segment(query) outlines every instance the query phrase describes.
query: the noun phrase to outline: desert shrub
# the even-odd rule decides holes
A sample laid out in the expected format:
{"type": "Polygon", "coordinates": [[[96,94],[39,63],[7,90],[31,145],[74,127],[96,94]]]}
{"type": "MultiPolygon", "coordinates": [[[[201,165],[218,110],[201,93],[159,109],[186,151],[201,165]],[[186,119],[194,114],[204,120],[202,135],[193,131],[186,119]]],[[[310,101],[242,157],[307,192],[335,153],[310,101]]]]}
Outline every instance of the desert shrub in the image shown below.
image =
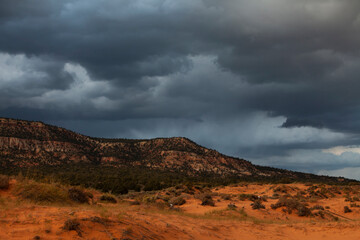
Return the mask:
{"type": "Polygon", "coordinates": [[[291,214],[293,210],[297,210],[298,216],[307,216],[311,215],[311,210],[298,200],[291,198],[280,198],[278,202],[274,204],[271,204],[271,208],[274,209],[276,209],[280,207],[286,207],[286,210],[283,210],[291,214]]]}
{"type": "Polygon", "coordinates": [[[277,187],[273,190],[274,192],[287,193],[289,189],[288,187],[284,185],[281,185],[277,187]]]}
{"type": "Polygon", "coordinates": [[[89,199],[88,193],[87,195],[83,190],[82,190],[78,188],[73,187],[68,189],[68,195],[71,200],[75,202],[82,203],[88,203],[89,199]]]}
{"type": "Polygon", "coordinates": [[[137,200],[133,201],[132,202],[131,200],[130,205],[140,205],[140,202],[137,200]]]}
{"type": "Polygon", "coordinates": [[[298,207],[296,208],[298,212],[298,216],[307,216],[311,215],[311,210],[305,206],[303,205],[298,205],[300,206],[296,206],[298,207]]]}
{"type": "Polygon", "coordinates": [[[201,204],[201,205],[206,206],[204,205],[211,206],[215,206],[215,203],[213,199],[211,198],[207,198],[203,200],[201,204]]]}
{"type": "Polygon", "coordinates": [[[40,183],[33,181],[24,181],[19,183],[15,186],[14,191],[15,195],[17,195],[23,198],[36,202],[60,203],[69,202],[69,197],[67,193],[66,189],[62,188],[62,187],[55,184],[50,184],[40,183]]]}
{"type": "Polygon", "coordinates": [[[330,206],[325,206],[325,209],[330,209],[330,206]]]}
{"type": "Polygon", "coordinates": [[[222,194],[221,197],[223,200],[231,200],[232,198],[233,197],[229,194],[222,194]]]}
{"type": "Polygon", "coordinates": [[[198,195],[195,197],[199,199],[203,202],[200,204],[204,206],[206,205],[211,206],[215,206],[215,203],[213,199],[212,198],[211,194],[205,193],[198,195]]]}
{"type": "Polygon", "coordinates": [[[76,231],[80,237],[82,236],[80,226],[80,222],[76,219],[70,219],[66,220],[63,227],[62,228],[63,230],[68,231],[76,231]]]}
{"type": "Polygon", "coordinates": [[[347,206],[344,206],[344,213],[348,213],[353,211],[347,206]]]}
{"type": "Polygon", "coordinates": [[[157,198],[156,196],[147,195],[143,197],[142,201],[146,203],[155,203],[157,198]]]}
{"type": "Polygon", "coordinates": [[[326,217],[325,216],[325,214],[323,210],[320,210],[316,211],[312,214],[315,216],[320,216],[322,218],[326,217]]]}
{"type": "Polygon", "coordinates": [[[100,201],[112,203],[117,203],[116,197],[110,194],[105,194],[100,197],[100,201]]]}
{"type": "Polygon", "coordinates": [[[178,206],[182,205],[186,203],[186,199],[185,201],[184,197],[180,196],[179,197],[175,197],[169,200],[169,204],[176,205],[180,205],[178,206]]]}
{"type": "Polygon", "coordinates": [[[265,209],[265,207],[261,202],[261,200],[256,200],[251,204],[253,210],[254,209],[265,209]]]}
{"type": "Polygon", "coordinates": [[[274,199],[279,199],[280,197],[281,196],[277,193],[275,193],[269,198],[274,199]]]}
{"type": "Polygon", "coordinates": [[[93,199],[94,197],[94,195],[90,192],[85,192],[85,193],[89,199],[93,199]]]}
{"type": "Polygon", "coordinates": [[[342,194],[342,192],[341,192],[339,187],[337,186],[333,186],[328,189],[328,190],[333,193],[336,194],[342,194]]]}
{"type": "Polygon", "coordinates": [[[354,208],[352,207],[358,207],[356,208],[360,207],[360,205],[359,205],[355,203],[351,203],[350,206],[350,207],[354,208]]]}
{"type": "Polygon", "coordinates": [[[167,189],[169,193],[169,195],[173,193],[174,195],[176,191],[176,188],[175,187],[171,187],[167,189]]]}
{"type": "Polygon", "coordinates": [[[312,210],[324,210],[324,207],[320,205],[316,205],[310,208],[312,210]]]}
{"type": "Polygon", "coordinates": [[[66,220],[63,227],[62,227],[63,229],[68,231],[77,230],[80,228],[80,224],[78,220],[76,219],[69,219],[67,220],[66,220]]]}
{"type": "Polygon", "coordinates": [[[0,189],[8,189],[10,185],[9,177],[4,175],[0,175],[0,189]]]}
{"type": "Polygon", "coordinates": [[[230,210],[234,210],[238,207],[233,203],[230,203],[229,205],[228,203],[228,209],[230,210]]]}
{"type": "Polygon", "coordinates": [[[238,198],[239,198],[239,200],[243,201],[247,200],[254,201],[260,198],[256,195],[254,194],[240,194],[238,198]]]}
{"type": "Polygon", "coordinates": [[[170,200],[171,198],[172,200],[171,196],[165,195],[166,196],[161,196],[160,199],[161,199],[165,202],[169,202],[170,200]]]}

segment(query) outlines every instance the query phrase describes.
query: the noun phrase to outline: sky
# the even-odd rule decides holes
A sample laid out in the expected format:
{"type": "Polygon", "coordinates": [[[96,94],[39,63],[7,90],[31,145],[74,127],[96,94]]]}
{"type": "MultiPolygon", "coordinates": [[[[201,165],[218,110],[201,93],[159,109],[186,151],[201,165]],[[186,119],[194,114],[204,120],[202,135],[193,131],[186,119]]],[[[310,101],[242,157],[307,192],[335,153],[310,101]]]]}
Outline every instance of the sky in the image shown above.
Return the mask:
{"type": "Polygon", "coordinates": [[[0,0],[0,116],[39,121],[64,127],[89,136],[116,138],[147,138],[180,136],[187,137],[206,147],[215,149],[225,154],[247,159],[257,164],[315,173],[360,179],[360,0],[350,0],[180,0],[30,0],[24,1],[0,0]]]}

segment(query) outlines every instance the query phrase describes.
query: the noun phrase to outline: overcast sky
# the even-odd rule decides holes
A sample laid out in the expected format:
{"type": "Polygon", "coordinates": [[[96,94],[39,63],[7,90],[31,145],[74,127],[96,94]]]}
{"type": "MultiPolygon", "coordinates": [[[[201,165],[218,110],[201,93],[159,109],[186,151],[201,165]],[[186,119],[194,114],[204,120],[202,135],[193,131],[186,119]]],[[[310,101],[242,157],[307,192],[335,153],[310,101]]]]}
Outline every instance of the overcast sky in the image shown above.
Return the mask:
{"type": "Polygon", "coordinates": [[[89,136],[120,138],[145,138],[183,136],[226,154],[247,159],[258,164],[323,174],[338,175],[360,179],[360,0],[354,0],[165,0],[30,0],[24,1],[0,0],[0,116],[42,121],[61,126],[89,136]]]}

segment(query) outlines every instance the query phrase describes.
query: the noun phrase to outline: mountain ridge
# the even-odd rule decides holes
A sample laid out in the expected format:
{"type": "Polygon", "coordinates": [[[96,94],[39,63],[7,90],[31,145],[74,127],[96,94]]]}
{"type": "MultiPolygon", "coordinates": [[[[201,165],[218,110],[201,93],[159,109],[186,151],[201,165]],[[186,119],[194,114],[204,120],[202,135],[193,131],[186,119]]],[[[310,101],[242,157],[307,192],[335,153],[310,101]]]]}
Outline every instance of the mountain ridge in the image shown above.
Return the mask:
{"type": "Polygon", "coordinates": [[[80,163],[93,164],[100,166],[127,167],[145,167],[151,169],[180,172],[187,175],[195,176],[201,174],[215,175],[223,177],[230,176],[252,178],[287,178],[300,180],[316,178],[326,179],[337,182],[341,182],[345,179],[341,177],[336,178],[296,172],[287,170],[255,165],[246,160],[225,155],[215,150],[206,148],[187,138],[182,137],[144,139],[112,139],[89,137],[61,127],[54,126],[38,121],[30,121],[7,118],[0,118],[0,167],[18,167],[22,168],[38,166],[55,166],[65,164],[76,164],[80,163]]]}

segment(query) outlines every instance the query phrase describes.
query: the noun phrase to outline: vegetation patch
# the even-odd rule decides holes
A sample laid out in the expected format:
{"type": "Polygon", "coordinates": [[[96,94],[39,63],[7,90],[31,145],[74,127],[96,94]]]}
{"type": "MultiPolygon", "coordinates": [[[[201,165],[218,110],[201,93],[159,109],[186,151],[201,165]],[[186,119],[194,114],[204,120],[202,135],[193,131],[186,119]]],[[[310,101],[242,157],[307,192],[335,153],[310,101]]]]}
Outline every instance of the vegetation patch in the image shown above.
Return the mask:
{"type": "Polygon", "coordinates": [[[255,200],[251,205],[253,210],[254,209],[265,209],[265,204],[264,206],[261,202],[261,200],[255,200]]]}
{"type": "Polygon", "coordinates": [[[200,194],[195,197],[199,199],[202,201],[201,205],[206,206],[215,206],[215,203],[213,199],[212,198],[211,194],[207,193],[202,193],[204,194],[200,194]]]}
{"type": "Polygon", "coordinates": [[[79,236],[81,237],[82,235],[80,227],[80,222],[76,219],[70,219],[66,220],[63,227],[62,228],[63,230],[68,231],[76,231],[78,235],[79,236]]]}
{"type": "Polygon", "coordinates": [[[24,181],[20,182],[16,185],[14,189],[14,193],[24,199],[30,200],[35,202],[56,203],[68,203],[70,199],[69,198],[67,190],[61,186],[56,184],[51,184],[41,183],[29,180],[24,181]]]}
{"type": "Polygon", "coordinates": [[[285,207],[284,211],[289,213],[290,215],[295,209],[297,212],[298,216],[309,216],[311,215],[311,211],[306,205],[302,203],[298,200],[293,198],[287,198],[281,197],[278,202],[274,204],[271,204],[271,208],[274,209],[280,208],[281,207],[285,207]]]}
{"type": "Polygon", "coordinates": [[[100,201],[112,203],[117,203],[116,197],[110,194],[105,194],[100,197],[100,201]]]}
{"type": "Polygon", "coordinates": [[[0,189],[5,190],[9,188],[10,184],[10,180],[8,176],[4,175],[0,175],[0,189]]]}
{"type": "Polygon", "coordinates": [[[348,213],[353,211],[347,206],[344,206],[344,213],[348,213]]]}
{"type": "Polygon", "coordinates": [[[82,190],[78,188],[73,187],[68,189],[68,195],[71,200],[80,203],[88,203],[89,199],[89,195],[85,192],[82,190]]]}
{"type": "Polygon", "coordinates": [[[239,198],[239,200],[243,201],[247,200],[254,201],[260,198],[258,197],[260,196],[258,196],[254,194],[240,194],[238,198],[239,198]]]}
{"type": "Polygon", "coordinates": [[[169,200],[169,204],[174,205],[180,205],[178,206],[185,204],[186,202],[186,201],[183,196],[178,196],[180,197],[175,197],[169,200]]]}

